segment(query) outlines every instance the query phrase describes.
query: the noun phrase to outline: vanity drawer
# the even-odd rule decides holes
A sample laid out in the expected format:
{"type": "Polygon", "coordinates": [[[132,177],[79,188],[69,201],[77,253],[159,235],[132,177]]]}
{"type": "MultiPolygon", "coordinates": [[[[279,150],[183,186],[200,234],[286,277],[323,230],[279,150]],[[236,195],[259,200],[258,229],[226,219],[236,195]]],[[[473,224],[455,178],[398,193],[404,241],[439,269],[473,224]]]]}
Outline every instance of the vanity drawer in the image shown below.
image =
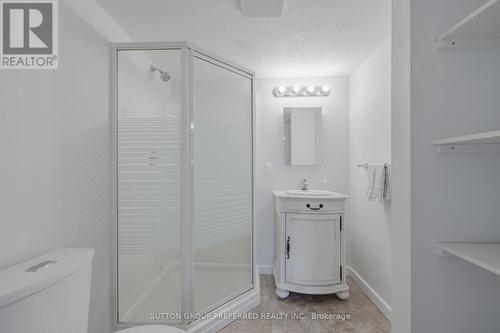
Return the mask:
{"type": "Polygon", "coordinates": [[[315,199],[288,199],[282,200],[282,210],[289,211],[312,212],[339,212],[343,211],[343,200],[339,200],[325,199],[313,198],[315,199]]]}

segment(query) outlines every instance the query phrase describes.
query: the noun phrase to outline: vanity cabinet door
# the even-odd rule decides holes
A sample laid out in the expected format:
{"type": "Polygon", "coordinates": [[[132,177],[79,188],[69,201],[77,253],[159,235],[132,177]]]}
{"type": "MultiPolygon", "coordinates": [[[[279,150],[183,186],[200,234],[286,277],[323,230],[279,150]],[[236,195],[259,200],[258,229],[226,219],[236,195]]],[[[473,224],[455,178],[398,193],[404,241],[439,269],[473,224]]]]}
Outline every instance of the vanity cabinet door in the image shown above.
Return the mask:
{"type": "Polygon", "coordinates": [[[305,285],[329,285],[341,283],[340,268],[341,259],[340,214],[302,214],[286,213],[285,258],[286,281],[289,283],[305,285]]]}

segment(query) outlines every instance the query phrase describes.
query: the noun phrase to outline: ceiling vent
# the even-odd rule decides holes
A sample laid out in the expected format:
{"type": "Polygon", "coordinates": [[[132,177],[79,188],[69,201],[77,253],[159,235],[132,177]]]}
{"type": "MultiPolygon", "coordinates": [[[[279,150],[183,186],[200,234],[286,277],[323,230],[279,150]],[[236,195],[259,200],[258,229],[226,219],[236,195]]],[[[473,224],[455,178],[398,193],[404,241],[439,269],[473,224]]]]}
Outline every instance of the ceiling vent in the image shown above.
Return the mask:
{"type": "Polygon", "coordinates": [[[245,17],[279,17],[283,16],[285,0],[240,0],[240,4],[242,15],[245,17]]]}

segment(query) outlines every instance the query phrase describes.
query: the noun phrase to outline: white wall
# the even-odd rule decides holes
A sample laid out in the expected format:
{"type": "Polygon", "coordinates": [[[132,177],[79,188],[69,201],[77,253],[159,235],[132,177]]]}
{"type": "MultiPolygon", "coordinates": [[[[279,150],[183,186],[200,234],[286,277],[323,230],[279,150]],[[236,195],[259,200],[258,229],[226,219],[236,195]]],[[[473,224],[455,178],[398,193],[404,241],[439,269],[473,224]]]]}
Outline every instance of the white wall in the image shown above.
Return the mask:
{"type": "Polygon", "coordinates": [[[5,70],[0,72],[0,152],[2,159],[0,166],[0,201],[1,221],[0,244],[0,270],[29,258],[60,247],[91,247],[96,249],[93,275],[89,332],[106,333],[111,331],[111,260],[110,251],[111,237],[109,125],[109,69],[110,54],[109,44],[63,3],[60,2],[59,42],[60,52],[59,69],[29,71],[5,70]]]}
{"type": "Polygon", "coordinates": [[[334,191],[349,194],[349,83],[348,78],[310,78],[261,80],[257,80],[257,142],[256,175],[257,179],[256,190],[256,219],[258,236],[258,253],[257,264],[262,265],[272,265],[274,249],[274,224],[272,190],[298,189],[302,179],[307,178],[311,188],[321,188],[322,175],[327,175],[329,181],[328,188],[334,191]],[[323,107],[324,159],[323,164],[316,166],[285,166],[285,150],[283,146],[283,107],[323,107]],[[282,85],[289,86],[310,84],[329,84],[332,89],[330,97],[282,98],[275,98],[272,93],[274,87],[282,85]],[[266,161],[272,163],[272,175],[267,172],[265,166],[266,161]]]}
{"type": "Polygon", "coordinates": [[[410,137],[411,133],[410,126],[410,0],[392,1],[392,92],[391,96],[392,104],[391,108],[392,174],[392,205],[391,246],[392,263],[391,324],[392,331],[396,333],[410,333],[410,314],[411,310],[410,297],[410,205],[410,190],[411,186],[410,177],[410,137]]]}
{"type": "Polygon", "coordinates": [[[379,202],[367,200],[367,168],[360,168],[356,165],[371,162],[390,163],[391,159],[391,43],[389,38],[350,75],[350,126],[351,210],[351,219],[347,225],[349,264],[356,274],[365,281],[377,296],[384,308],[384,312],[388,314],[391,298],[391,234],[390,201],[379,202]]]}
{"type": "Polygon", "coordinates": [[[412,294],[412,332],[464,333],[469,332],[498,332],[500,325],[499,307],[500,293],[500,280],[497,276],[454,257],[438,257],[432,251],[437,241],[498,241],[500,237],[499,173],[500,154],[485,153],[465,154],[461,153],[435,154],[429,145],[433,139],[491,130],[498,130],[500,126],[500,93],[500,49],[459,50],[437,51],[433,43],[436,36],[483,4],[485,0],[413,0],[411,8],[411,132],[411,180],[412,294]]]}

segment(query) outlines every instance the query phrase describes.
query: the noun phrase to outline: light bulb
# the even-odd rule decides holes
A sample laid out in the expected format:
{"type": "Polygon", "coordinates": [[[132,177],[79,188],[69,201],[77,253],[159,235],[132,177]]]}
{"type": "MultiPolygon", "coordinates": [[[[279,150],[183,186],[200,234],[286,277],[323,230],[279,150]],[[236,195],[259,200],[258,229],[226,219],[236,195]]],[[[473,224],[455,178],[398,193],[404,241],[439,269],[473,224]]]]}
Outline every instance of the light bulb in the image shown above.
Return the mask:
{"type": "Polygon", "coordinates": [[[293,91],[295,94],[299,93],[299,92],[301,88],[301,87],[297,85],[293,87],[293,91]]]}
{"type": "Polygon", "coordinates": [[[307,85],[307,91],[310,95],[311,94],[314,92],[315,87],[313,85],[309,85],[308,87],[307,85]]]}
{"type": "Polygon", "coordinates": [[[286,90],[287,89],[283,86],[280,86],[278,89],[278,93],[280,94],[284,94],[286,90]]]}
{"type": "Polygon", "coordinates": [[[330,86],[328,85],[323,85],[321,89],[324,94],[325,92],[325,94],[329,92],[330,90],[330,86]]]}

